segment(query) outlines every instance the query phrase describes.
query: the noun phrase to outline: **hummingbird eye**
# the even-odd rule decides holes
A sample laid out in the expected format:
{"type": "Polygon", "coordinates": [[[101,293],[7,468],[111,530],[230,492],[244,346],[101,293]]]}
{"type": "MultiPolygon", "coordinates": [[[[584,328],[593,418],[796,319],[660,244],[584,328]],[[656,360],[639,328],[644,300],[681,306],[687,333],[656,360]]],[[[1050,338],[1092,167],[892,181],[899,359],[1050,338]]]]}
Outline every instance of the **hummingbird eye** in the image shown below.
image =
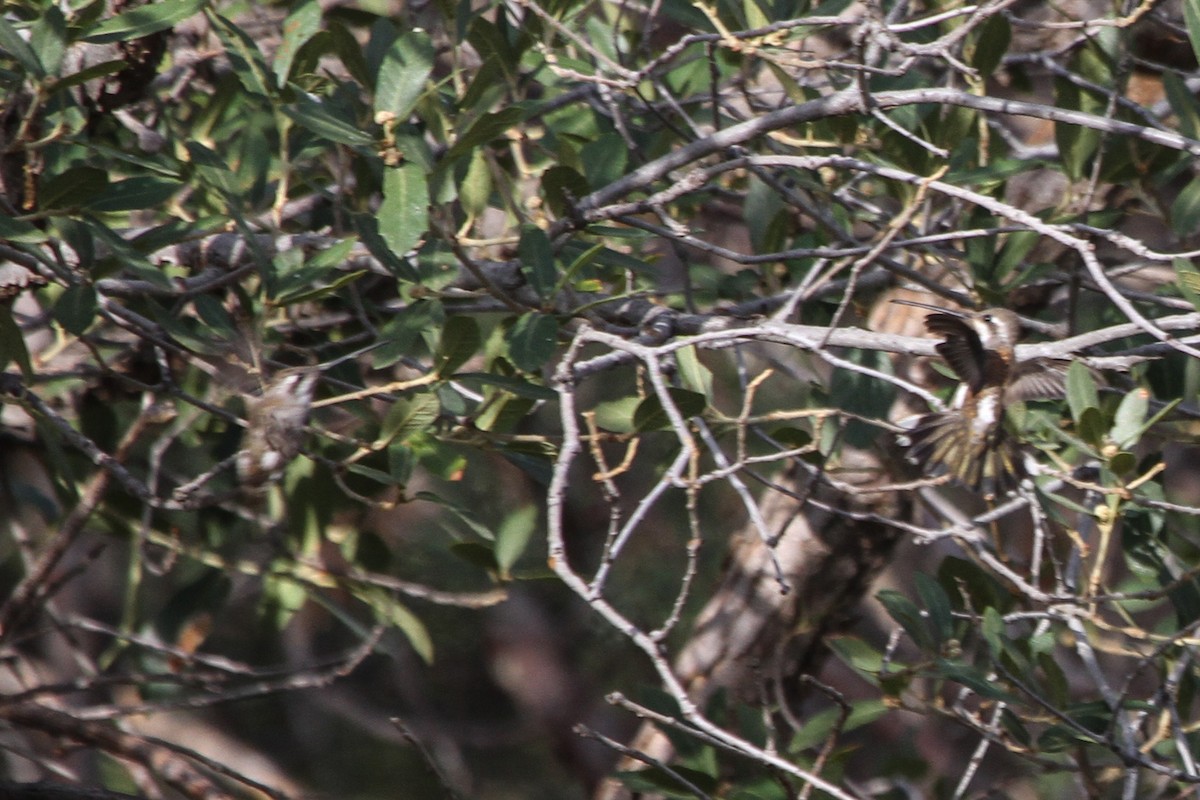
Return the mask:
{"type": "Polygon", "coordinates": [[[983,317],[984,322],[989,322],[989,323],[993,321],[993,315],[991,314],[987,314],[983,315],[983,317]]]}

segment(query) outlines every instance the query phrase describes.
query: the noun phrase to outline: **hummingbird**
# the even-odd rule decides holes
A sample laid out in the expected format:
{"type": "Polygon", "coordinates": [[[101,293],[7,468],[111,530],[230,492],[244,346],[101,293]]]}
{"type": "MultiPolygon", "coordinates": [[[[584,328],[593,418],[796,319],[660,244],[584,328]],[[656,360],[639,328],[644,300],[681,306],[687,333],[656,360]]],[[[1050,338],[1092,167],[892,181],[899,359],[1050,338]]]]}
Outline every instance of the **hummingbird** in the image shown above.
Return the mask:
{"type": "Polygon", "coordinates": [[[279,481],[289,463],[299,454],[306,436],[306,426],[320,370],[314,368],[293,368],[282,371],[273,377],[260,396],[247,399],[248,422],[243,449],[237,454],[236,463],[237,474],[245,488],[254,489],[279,481]]]}
{"type": "Polygon", "coordinates": [[[949,474],[972,488],[1005,491],[1014,487],[1026,474],[1021,451],[1005,426],[1006,409],[1010,403],[1059,397],[1065,394],[1066,363],[1047,359],[1017,361],[1014,350],[1022,328],[1019,315],[1005,308],[989,308],[977,311],[957,311],[905,300],[895,302],[933,310],[924,320],[927,331],[943,339],[934,347],[961,383],[950,409],[920,416],[910,434],[910,456],[928,472],[944,467],[949,474]]]}

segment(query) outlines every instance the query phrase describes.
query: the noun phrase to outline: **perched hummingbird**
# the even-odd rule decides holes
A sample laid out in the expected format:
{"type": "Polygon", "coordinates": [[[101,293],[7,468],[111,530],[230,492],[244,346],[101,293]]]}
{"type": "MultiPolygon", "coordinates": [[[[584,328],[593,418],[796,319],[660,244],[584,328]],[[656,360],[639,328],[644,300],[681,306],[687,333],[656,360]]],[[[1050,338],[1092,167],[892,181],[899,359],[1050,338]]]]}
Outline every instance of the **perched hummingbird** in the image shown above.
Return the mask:
{"type": "Polygon", "coordinates": [[[944,338],[935,348],[961,382],[951,409],[922,415],[912,430],[910,456],[928,473],[943,465],[948,473],[972,488],[1004,491],[1013,487],[1025,474],[1020,447],[1009,435],[1004,422],[1008,403],[1062,396],[1065,392],[1065,363],[1043,359],[1016,362],[1015,346],[1020,333],[1020,319],[1012,310],[991,308],[972,312],[955,311],[906,300],[894,301],[935,311],[925,318],[926,330],[944,338]]]}

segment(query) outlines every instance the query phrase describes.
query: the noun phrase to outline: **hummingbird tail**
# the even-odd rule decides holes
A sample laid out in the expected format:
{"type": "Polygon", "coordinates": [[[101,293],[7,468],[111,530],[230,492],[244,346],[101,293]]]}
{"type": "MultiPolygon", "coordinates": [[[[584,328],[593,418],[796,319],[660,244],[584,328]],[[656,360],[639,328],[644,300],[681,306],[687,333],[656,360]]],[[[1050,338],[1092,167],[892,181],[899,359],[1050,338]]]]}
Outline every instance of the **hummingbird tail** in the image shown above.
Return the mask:
{"type": "Polygon", "coordinates": [[[1007,434],[1003,425],[995,425],[984,433],[973,427],[970,420],[958,409],[924,415],[917,422],[908,437],[911,442],[909,457],[928,475],[934,475],[941,469],[971,488],[993,492],[1003,492],[1015,487],[1025,475],[1020,448],[1007,434]]]}

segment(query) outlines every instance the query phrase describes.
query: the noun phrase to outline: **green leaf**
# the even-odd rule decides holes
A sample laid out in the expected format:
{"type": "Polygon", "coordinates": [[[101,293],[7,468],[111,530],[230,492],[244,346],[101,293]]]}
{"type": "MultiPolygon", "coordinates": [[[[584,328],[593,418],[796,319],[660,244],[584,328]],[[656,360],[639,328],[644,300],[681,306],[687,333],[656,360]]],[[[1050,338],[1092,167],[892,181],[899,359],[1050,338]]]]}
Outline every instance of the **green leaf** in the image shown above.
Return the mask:
{"type": "Polygon", "coordinates": [[[28,73],[39,79],[45,75],[44,67],[35,52],[20,34],[5,17],[0,16],[0,50],[8,54],[28,73]]]}
{"type": "Polygon", "coordinates": [[[859,672],[870,674],[878,673],[883,667],[883,655],[878,649],[860,638],[844,635],[829,636],[826,643],[839,659],[859,672]]]}
{"type": "Polygon", "coordinates": [[[455,376],[456,380],[467,382],[472,381],[477,381],[483,384],[496,386],[515,395],[535,400],[553,400],[558,396],[556,391],[550,387],[533,383],[521,377],[479,372],[459,373],[455,376]]]}
{"type": "Polygon", "coordinates": [[[590,187],[586,178],[574,169],[560,164],[547,169],[543,174],[541,186],[545,202],[554,214],[560,217],[567,216],[576,203],[590,192],[590,187]]]}
{"type": "Polygon", "coordinates": [[[713,375],[710,369],[700,361],[697,348],[690,346],[677,350],[675,354],[678,373],[683,387],[709,397],[713,396],[713,375]]]}
{"type": "Polygon", "coordinates": [[[1200,0],[1183,0],[1183,5],[1184,17],[1189,39],[1198,60],[1200,60],[1200,0]]]}
{"type": "Polygon", "coordinates": [[[1079,437],[1087,444],[1097,449],[1103,446],[1107,429],[1103,415],[1099,409],[1093,406],[1083,409],[1076,427],[1079,437]]]}
{"type": "Polygon", "coordinates": [[[33,376],[32,366],[22,333],[12,316],[11,304],[0,304],[0,369],[4,369],[10,362],[16,362],[26,380],[32,380],[33,376]]]}
{"type": "Polygon", "coordinates": [[[440,404],[435,393],[425,392],[409,397],[403,397],[394,402],[382,424],[379,438],[372,444],[372,448],[380,448],[393,440],[404,442],[416,435],[431,429],[440,412],[440,404]]]}
{"type": "Polygon", "coordinates": [[[767,15],[755,0],[743,0],[743,11],[745,15],[747,28],[752,29],[764,28],[770,24],[770,19],[767,15]]]}
{"type": "Polygon", "coordinates": [[[391,623],[403,634],[420,657],[427,663],[432,663],[434,656],[434,649],[431,637],[424,623],[403,604],[390,594],[381,590],[368,589],[355,592],[359,597],[370,604],[373,609],[385,620],[391,623]]]}
{"type": "Polygon", "coordinates": [[[284,106],[280,109],[289,119],[318,136],[328,141],[353,147],[369,148],[375,146],[375,139],[361,130],[361,126],[354,120],[341,117],[344,111],[309,95],[302,94],[298,93],[294,106],[284,106]]]}
{"type": "Polygon", "coordinates": [[[306,43],[320,30],[322,13],[318,0],[302,0],[292,8],[283,24],[281,41],[274,60],[274,72],[276,79],[276,85],[283,86],[288,83],[294,59],[302,46],[306,43]]]}
{"type": "Polygon", "coordinates": [[[45,5],[43,9],[43,13],[31,29],[30,44],[47,73],[54,74],[60,70],[68,39],[67,21],[62,11],[57,5],[45,5]]]}
{"type": "Polygon", "coordinates": [[[918,594],[927,613],[933,629],[937,632],[940,642],[944,642],[954,637],[954,621],[950,601],[945,591],[938,581],[925,573],[917,572],[914,576],[915,583],[918,594]]]}
{"type": "Polygon", "coordinates": [[[39,194],[39,206],[45,210],[55,209],[72,210],[84,206],[105,191],[108,185],[108,176],[104,170],[90,166],[75,166],[43,181],[39,194]]]}
{"type": "Polygon", "coordinates": [[[542,299],[547,299],[552,296],[557,285],[558,274],[550,240],[544,231],[534,225],[527,225],[522,228],[518,249],[522,272],[530,284],[542,299]]]}
{"type": "Polygon", "coordinates": [[[559,325],[555,317],[530,311],[519,318],[506,335],[509,346],[509,353],[513,363],[524,372],[538,373],[545,368],[555,352],[559,325]]]}
{"type": "Polygon", "coordinates": [[[411,283],[420,282],[420,276],[410,263],[402,258],[403,253],[398,254],[390,249],[390,245],[380,232],[379,220],[374,214],[360,213],[352,216],[354,228],[363,244],[372,255],[399,280],[411,283]]]}
{"type": "MultiPolygon", "coordinates": [[[[836,369],[830,384],[830,397],[835,407],[867,419],[878,419],[885,418],[894,401],[895,390],[892,384],[856,370],[848,369],[836,369]]],[[[878,434],[878,428],[859,419],[852,419],[845,429],[844,441],[852,446],[866,447],[873,444],[878,434]]],[[[844,355],[846,359],[860,365],[890,374],[892,370],[892,363],[886,355],[880,352],[861,350],[851,350],[844,355]]]]}
{"type": "MultiPolygon", "coordinates": [[[[1055,137],[1064,171],[1071,180],[1078,180],[1086,175],[1090,160],[1098,148],[1101,140],[1100,133],[1094,129],[1057,121],[1055,125],[1055,137]]],[[[1055,84],[1055,94],[1056,104],[1061,108],[1091,112],[1096,110],[1094,101],[1088,93],[1071,82],[1064,79],[1056,79],[1055,84]]]]}
{"type": "Polygon", "coordinates": [[[1200,133],[1200,105],[1182,79],[1175,72],[1167,70],[1160,74],[1167,99],[1177,119],[1180,130],[1185,136],[1195,139],[1200,133]]]}
{"type": "MultiPolygon", "coordinates": [[[[633,413],[632,422],[634,429],[641,432],[668,429],[671,425],[671,421],[657,394],[650,394],[639,403],[633,413]]],[[[671,386],[668,390],[669,397],[684,420],[701,415],[707,406],[707,400],[705,395],[671,386]]]]}
{"type": "Polygon", "coordinates": [[[1007,17],[1003,14],[998,13],[990,16],[986,22],[979,28],[974,46],[972,64],[983,78],[989,77],[1000,63],[1011,42],[1011,27],[1007,17]]]}
{"type": "Polygon", "coordinates": [[[435,53],[428,33],[420,29],[412,29],[396,38],[384,56],[376,79],[374,107],[376,114],[382,112],[391,113],[399,123],[406,121],[420,98],[426,90],[426,85],[432,71],[435,53]]]}
{"type": "Polygon", "coordinates": [[[478,325],[472,317],[464,316],[453,316],[448,318],[442,332],[436,367],[437,374],[444,376],[451,375],[468,360],[478,354],[482,346],[482,336],[478,325]]]}
{"type": "MultiPolygon", "coordinates": [[[[328,284],[281,294],[273,299],[273,303],[278,306],[285,306],[314,301],[335,293],[345,286],[368,274],[369,270],[357,270],[344,274],[328,284]]],[[[311,263],[305,266],[311,267],[315,265],[311,263]]]]}
{"type": "Polygon", "coordinates": [[[536,529],[538,517],[538,508],[533,504],[526,504],[506,517],[496,532],[495,557],[502,577],[508,577],[512,568],[525,550],[536,529]]]}
{"type": "Polygon", "coordinates": [[[261,52],[252,38],[222,15],[212,12],[209,18],[225,49],[227,57],[243,87],[251,94],[268,97],[275,94],[275,84],[261,52]]]}
{"type": "Polygon", "coordinates": [[[999,658],[1005,649],[1005,626],[1002,615],[993,607],[983,608],[981,631],[986,642],[987,642],[993,658],[999,658]]]}
{"type": "Polygon", "coordinates": [[[642,769],[617,772],[617,777],[629,792],[637,796],[649,795],[665,797],[674,800],[693,800],[697,794],[679,779],[684,779],[707,795],[716,795],[719,787],[717,779],[713,776],[688,767],[673,765],[670,773],[657,766],[642,769]]]}
{"type": "Polygon", "coordinates": [[[1113,442],[1123,449],[1128,449],[1135,444],[1143,429],[1143,425],[1149,408],[1150,393],[1145,388],[1136,388],[1125,395],[1118,407],[1114,417],[1114,422],[1110,435],[1113,442]]]}
{"type": "Polygon", "coordinates": [[[95,43],[105,43],[132,40],[165,30],[177,23],[201,11],[206,5],[206,0],[157,0],[155,2],[140,6],[121,13],[100,23],[84,37],[84,41],[95,43]]]}
{"type": "Polygon", "coordinates": [[[876,597],[895,621],[906,631],[914,643],[924,651],[936,651],[938,643],[933,639],[930,629],[917,606],[908,598],[898,591],[886,589],[877,593],[876,597]]]}
{"type": "Polygon", "coordinates": [[[1074,421],[1078,425],[1086,409],[1096,409],[1099,404],[1098,390],[1090,370],[1081,361],[1073,361],[1070,365],[1067,372],[1067,400],[1074,421]]]}
{"type": "Polygon", "coordinates": [[[380,206],[378,216],[379,232],[394,254],[401,256],[418,246],[429,229],[429,210],[430,200],[427,176],[423,168],[413,163],[406,163],[396,167],[387,169],[384,175],[383,186],[384,199],[380,206]]]}
{"type": "Polygon", "coordinates": [[[76,284],[66,289],[59,298],[54,308],[54,319],[68,332],[77,336],[82,335],[94,321],[97,307],[96,292],[92,286],[85,284],[76,284]]]}
{"type": "Polygon", "coordinates": [[[1174,258],[1173,263],[1177,278],[1177,284],[1182,296],[1190,302],[1195,308],[1200,309],[1200,273],[1194,268],[1189,260],[1182,258],[1174,258]]]}
{"type": "Polygon", "coordinates": [[[149,176],[140,176],[126,179],[106,186],[103,192],[87,205],[90,210],[98,212],[110,212],[149,209],[160,209],[185,185],[181,182],[149,176]]]}
{"type": "Polygon", "coordinates": [[[0,240],[8,242],[15,242],[36,244],[46,241],[48,236],[45,232],[28,222],[4,215],[0,215],[0,240]]]}
{"type": "Polygon", "coordinates": [[[496,560],[494,551],[492,547],[476,541],[465,541],[452,544],[449,548],[450,552],[468,563],[491,572],[499,573],[499,566],[496,560]]]}
{"type": "Polygon", "coordinates": [[[523,121],[527,113],[521,107],[510,106],[499,111],[486,113],[476,120],[460,135],[455,143],[445,155],[446,162],[452,162],[465,155],[477,146],[487,143],[500,136],[523,121]]]}
{"type": "Polygon", "coordinates": [[[629,155],[629,151],[623,138],[617,133],[606,133],[594,139],[583,146],[580,153],[582,164],[586,174],[587,183],[592,187],[601,187],[613,182],[625,173],[629,155]]]}
{"type": "Polygon", "coordinates": [[[485,212],[491,199],[493,184],[488,160],[482,150],[477,150],[472,154],[467,169],[458,186],[458,197],[464,211],[472,219],[477,218],[485,212]]]}
{"type": "Polygon", "coordinates": [[[1170,219],[1172,228],[1178,235],[1185,236],[1196,230],[1200,225],[1200,179],[1194,178],[1182,189],[1171,205],[1170,219]]]}

